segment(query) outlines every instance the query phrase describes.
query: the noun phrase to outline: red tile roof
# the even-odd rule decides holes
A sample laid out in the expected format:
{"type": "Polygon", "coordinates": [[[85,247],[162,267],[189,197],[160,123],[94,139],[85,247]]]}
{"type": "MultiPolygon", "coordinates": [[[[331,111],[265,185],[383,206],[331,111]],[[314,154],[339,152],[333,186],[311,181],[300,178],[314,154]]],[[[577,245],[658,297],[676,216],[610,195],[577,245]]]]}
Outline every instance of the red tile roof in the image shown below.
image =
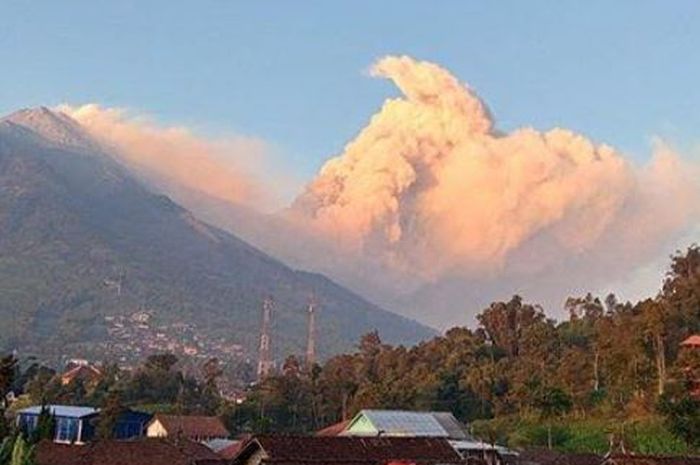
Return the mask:
{"type": "Polygon", "coordinates": [[[170,436],[182,435],[184,437],[193,439],[210,438],[227,438],[229,433],[220,418],[207,416],[183,416],[156,414],[150,423],[158,421],[170,436]]]}
{"type": "Polygon", "coordinates": [[[262,449],[266,456],[264,462],[269,464],[284,465],[314,463],[339,465],[352,464],[370,464],[383,465],[389,462],[399,461],[420,464],[456,464],[465,462],[445,438],[419,437],[372,437],[259,435],[253,437],[244,445],[233,461],[234,464],[242,464],[255,451],[262,449]]]}
{"type": "Polygon", "coordinates": [[[700,347],[700,335],[695,334],[697,335],[692,335],[686,339],[681,343],[681,346],[700,347]]]}
{"type": "Polygon", "coordinates": [[[68,384],[74,380],[79,379],[85,382],[95,382],[102,376],[102,372],[97,368],[91,365],[78,365],[60,375],[62,384],[68,384]]]}
{"type": "Polygon", "coordinates": [[[36,454],[36,465],[226,465],[226,462],[205,446],[185,439],[176,441],[159,438],[145,438],[139,440],[129,441],[107,440],[93,442],[83,446],[59,444],[48,441],[42,441],[37,445],[36,454]]]}
{"type": "Polygon", "coordinates": [[[345,420],[347,421],[342,421],[331,425],[316,432],[316,436],[337,436],[344,431],[349,424],[350,424],[351,420],[345,420]]]}

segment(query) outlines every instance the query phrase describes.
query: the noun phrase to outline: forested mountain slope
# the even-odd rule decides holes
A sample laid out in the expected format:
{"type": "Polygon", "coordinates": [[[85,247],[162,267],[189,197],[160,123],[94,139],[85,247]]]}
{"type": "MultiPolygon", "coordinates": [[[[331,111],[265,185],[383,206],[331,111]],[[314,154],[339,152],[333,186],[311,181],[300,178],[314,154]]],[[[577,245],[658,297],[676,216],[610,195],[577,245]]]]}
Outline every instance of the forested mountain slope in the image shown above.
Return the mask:
{"type": "MultiPolygon", "coordinates": [[[[205,224],[166,197],[151,192],[104,151],[72,120],[63,114],[42,108],[21,111],[0,120],[0,320],[0,347],[51,356],[103,356],[111,347],[108,321],[145,311],[151,318],[147,324],[167,333],[186,324],[193,331],[194,344],[215,340],[227,345],[241,344],[246,354],[254,354],[259,329],[261,300],[268,294],[275,299],[273,326],[273,348],[277,355],[302,351],[306,330],[306,301],[313,292],[321,305],[318,321],[319,352],[326,355],[351,347],[360,335],[376,327],[388,341],[412,343],[432,334],[431,330],[412,321],[383,310],[320,275],[294,270],[225,232],[205,224]]],[[[138,341],[128,341],[136,352],[149,349],[138,341]]]]}

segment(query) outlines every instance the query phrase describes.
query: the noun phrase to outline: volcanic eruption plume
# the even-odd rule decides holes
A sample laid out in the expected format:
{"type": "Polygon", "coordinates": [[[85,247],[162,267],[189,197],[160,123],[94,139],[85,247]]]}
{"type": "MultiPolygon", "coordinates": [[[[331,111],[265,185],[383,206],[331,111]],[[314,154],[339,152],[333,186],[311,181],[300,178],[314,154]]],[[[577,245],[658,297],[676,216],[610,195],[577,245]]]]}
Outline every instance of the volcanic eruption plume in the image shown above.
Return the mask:
{"type": "Polygon", "coordinates": [[[598,144],[569,130],[557,128],[544,132],[525,127],[506,134],[498,131],[487,107],[474,92],[436,64],[391,55],[374,64],[372,75],[393,80],[404,96],[388,100],[357,137],[346,146],[342,154],[328,161],[294,204],[291,216],[329,239],[350,258],[378,263],[388,272],[432,283],[457,274],[468,288],[470,280],[509,279],[519,274],[545,273],[575,261],[588,276],[604,270],[626,268],[660,251],[658,247],[697,218],[697,186],[688,166],[661,143],[649,165],[639,169],[608,145],[598,144]]]}

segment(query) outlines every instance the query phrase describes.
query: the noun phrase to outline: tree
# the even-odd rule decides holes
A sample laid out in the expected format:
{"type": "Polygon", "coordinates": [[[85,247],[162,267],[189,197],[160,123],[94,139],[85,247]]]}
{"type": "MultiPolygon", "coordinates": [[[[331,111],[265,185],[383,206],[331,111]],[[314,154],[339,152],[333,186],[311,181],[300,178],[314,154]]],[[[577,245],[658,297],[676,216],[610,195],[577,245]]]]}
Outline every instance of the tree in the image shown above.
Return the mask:
{"type": "Polygon", "coordinates": [[[12,456],[12,451],[14,446],[15,436],[6,436],[0,444],[0,465],[5,465],[9,464],[12,456]]]}
{"type": "Polygon", "coordinates": [[[58,399],[62,387],[56,376],[56,372],[49,368],[37,365],[33,370],[34,374],[27,382],[25,386],[25,390],[33,402],[37,404],[52,403],[58,399]]]}
{"type": "Polygon", "coordinates": [[[155,354],[148,357],[145,363],[145,368],[148,370],[168,372],[178,363],[178,357],[171,353],[164,353],[162,354],[155,354]]]}
{"type": "Polygon", "coordinates": [[[567,340],[568,345],[580,347],[591,359],[591,367],[593,378],[593,391],[597,393],[601,388],[601,350],[598,332],[600,323],[606,316],[606,305],[609,312],[617,306],[617,299],[614,294],[610,294],[605,298],[605,307],[600,299],[589,293],[584,298],[567,298],[565,308],[569,314],[569,321],[561,324],[560,329],[567,340]]]}
{"type": "Polygon", "coordinates": [[[9,391],[12,387],[16,376],[17,364],[18,362],[12,353],[0,359],[0,407],[6,407],[6,397],[9,391]]]}
{"type": "Polygon", "coordinates": [[[179,372],[173,369],[179,360],[172,354],[158,354],[148,357],[144,364],[127,380],[123,383],[124,391],[124,401],[128,403],[148,403],[173,404],[181,393],[183,375],[179,372]]]}
{"type": "Polygon", "coordinates": [[[319,381],[321,391],[326,392],[322,416],[329,421],[347,420],[350,415],[350,406],[360,383],[355,367],[357,363],[354,356],[347,354],[343,354],[329,360],[323,368],[319,381]]]}
{"type": "Polygon", "coordinates": [[[563,390],[557,387],[547,387],[542,390],[537,400],[537,406],[540,410],[542,416],[547,422],[548,444],[548,448],[552,450],[552,420],[560,417],[571,409],[571,399],[563,390]]]}
{"type": "Polygon", "coordinates": [[[218,381],[223,374],[223,371],[217,358],[211,358],[205,362],[202,367],[203,376],[202,403],[205,411],[209,414],[215,413],[221,403],[221,397],[218,385],[218,381]]]}
{"type": "Polygon", "coordinates": [[[22,436],[23,435],[7,436],[0,445],[0,465],[34,465],[34,447],[28,444],[22,436]]]}
{"type": "Polygon", "coordinates": [[[36,426],[30,438],[32,443],[37,443],[40,441],[45,439],[50,440],[54,439],[56,431],[56,419],[47,406],[42,405],[37,421],[36,426]]]}
{"type": "Polygon", "coordinates": [[[509,302],[495,302],[476,317],[492,343],[506,352],[507,356],[514,357],[519,355],[521,347],[523,333],[530,325],[546,320],[542,307],[525,304],[520,296],[514,295],[509,302]]]}
{"type": "Polygon", "coordinates": [[[34,465],[34,447],[29,445],[24,439],[22,435],[18,435],[15,440],[10,461],[10,465],[34,465]]]}
{"type": "Polygon", "coordinates": [[[4,409],[0,408],[0,441],[4,440],[4,439],[10,435],[11,429],[10,425],[7,419],[6,414],[4,409]]]}
{"type": "Polygon", "coordinates": [[[670,308],[662,299],[647,299],[637,304],[640,315],[640,325],[647,340],[652,349],[653,356],[657,374],[657,391],[658,395],[663,395],[667,380],[666,345],[666,338],[669,330],[668,328],[671,319],[670,308]]]}
{"type": "Polygon", "coordinates": [[[104,404],[100,412],[99,418],[96,431],[98,439],[109,439],[113,437],[114,433],[114,429],[121,415],[127,410],[122,402],[121,393],[117,390],[113,390],[108,393],[104,404]]]}
{"type": "Polygon", "coordinates": [[[669,429],[676,435],[684,440],[690,447],[700,447],[700,402],[684,392],[680,397],[676,397],[666,394],[662,396],[659,402],[659,410],[665,417],[665,421],[669,429]]]}

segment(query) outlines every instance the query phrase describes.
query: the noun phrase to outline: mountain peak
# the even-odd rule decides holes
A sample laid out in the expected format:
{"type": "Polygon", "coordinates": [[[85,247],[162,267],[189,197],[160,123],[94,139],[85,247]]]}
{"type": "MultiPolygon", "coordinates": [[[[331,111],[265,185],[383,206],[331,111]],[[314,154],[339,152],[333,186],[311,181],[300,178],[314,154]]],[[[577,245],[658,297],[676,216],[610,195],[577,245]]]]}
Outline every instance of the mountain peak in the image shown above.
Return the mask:
{"type": "Polygon", "coordinates": [[[0,120],[0,122],[7,121],[23,127],[30,130],[49,142],[56,145],[65,146],[76,148],[87,148],[94,149],[98,145],[81,125],[71,117],[62,112],[50,109],[44,106],[33,108],[28,108],[19,110],[0,120]]]}

